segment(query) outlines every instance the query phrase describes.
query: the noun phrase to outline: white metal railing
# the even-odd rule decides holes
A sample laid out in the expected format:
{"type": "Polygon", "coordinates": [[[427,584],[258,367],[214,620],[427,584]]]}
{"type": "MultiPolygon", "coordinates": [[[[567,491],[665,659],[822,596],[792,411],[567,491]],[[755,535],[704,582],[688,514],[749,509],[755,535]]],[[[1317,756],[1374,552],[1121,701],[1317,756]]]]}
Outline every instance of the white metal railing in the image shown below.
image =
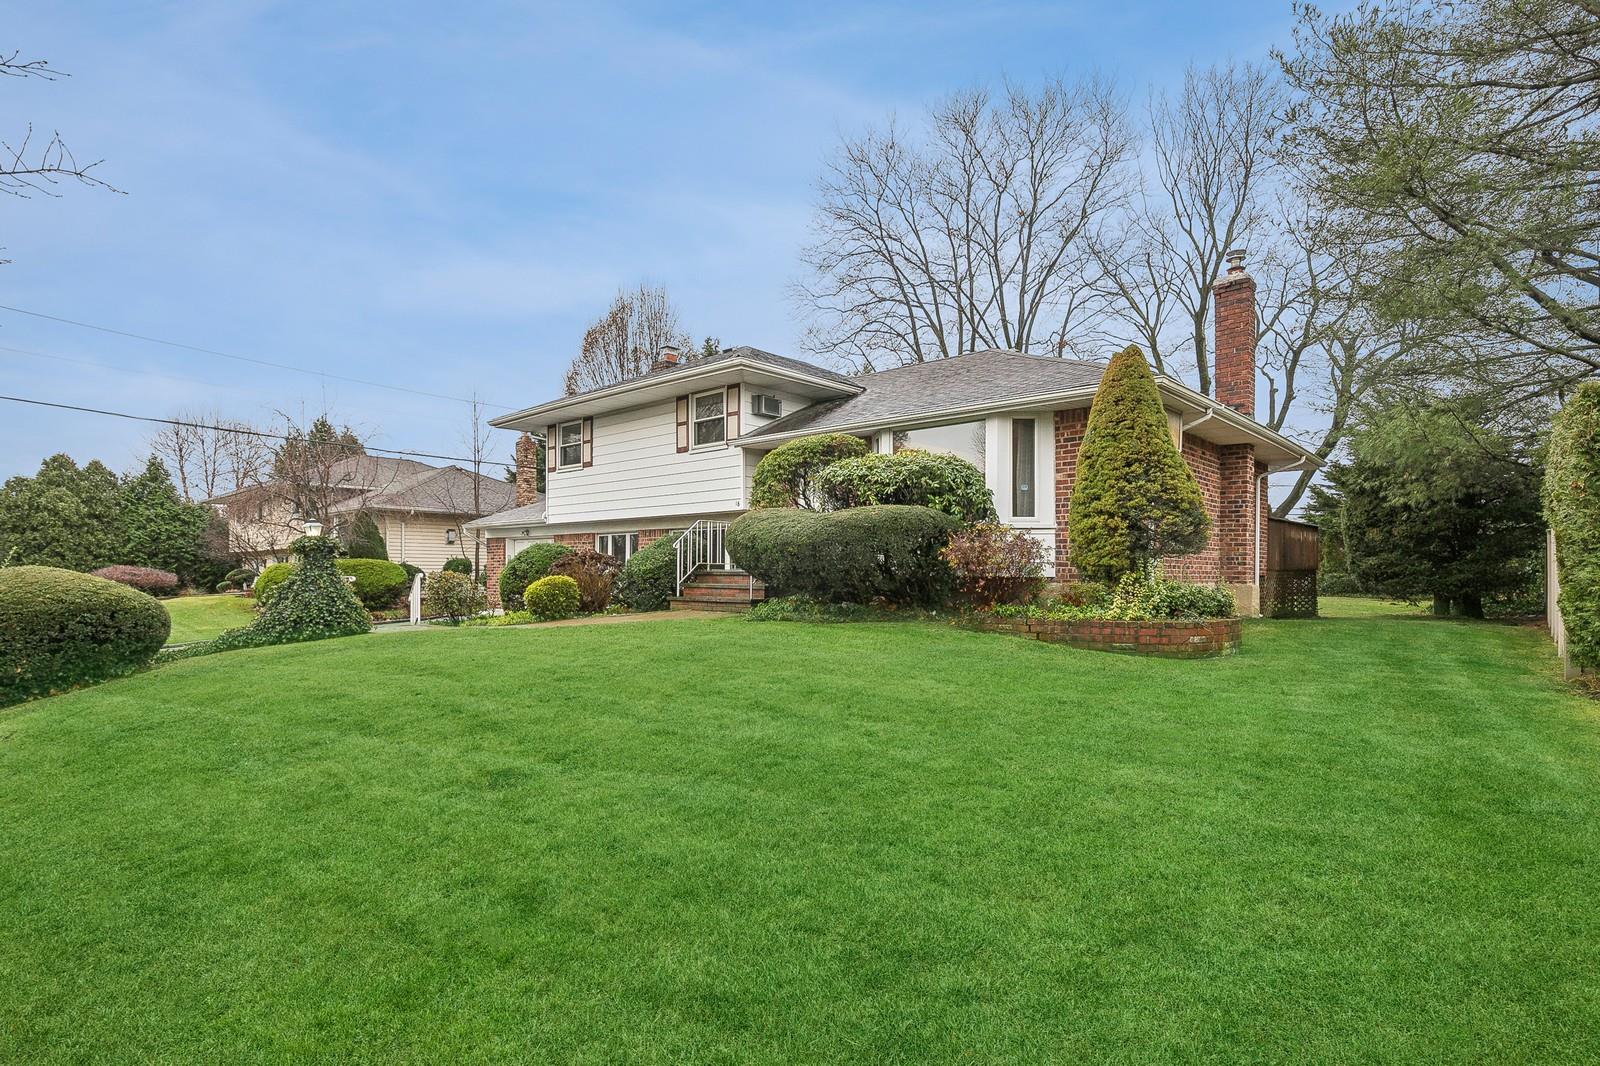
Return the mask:
{"type": "Polygon", "coordinates": [[[684,582],[699,569],[730,568],[725,546],[726,534],[729,523],[725,521],[698,520],[675,541],[676,557],[676,594],[681,596],[684,582]]]}

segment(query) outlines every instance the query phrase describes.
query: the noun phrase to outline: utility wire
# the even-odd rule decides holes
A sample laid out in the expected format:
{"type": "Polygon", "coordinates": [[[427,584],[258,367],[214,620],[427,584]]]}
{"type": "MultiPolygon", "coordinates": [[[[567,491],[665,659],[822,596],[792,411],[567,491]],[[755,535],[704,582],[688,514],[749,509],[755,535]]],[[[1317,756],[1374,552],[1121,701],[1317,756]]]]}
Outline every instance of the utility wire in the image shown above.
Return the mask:
{"type": "Polygon", "coordinates": [[[484,406],[507,410],[515,410],[507,405],[493,404],[466,398],[428,392],[407,387],[369,380],[236,354],[99,325],[7,305],[0,304],[1,310],[108,334],[275,369],[290,371],[430,398],[470,404],[477,402],[484,406]]]}
{"type": "MultiPolygon", "coordinates": [[[[275,440],[303,442],[305,438],[235,426],[221,426],[183,420],[140,415],[8,395],[0,395],[0,400],[43,407],[159,424],[196,428],[275,440]]],[[[436,459],[456,463],[474,464],[474,459],[418,451],[384,448],[357,443],[353,444],[332,441],[319,443],[320,446],[354,449],[361,453],[380,452],[398,456],[436,459]]],[[[480,465],[496,465],[499,460],[478,459],[480,465]]]]}

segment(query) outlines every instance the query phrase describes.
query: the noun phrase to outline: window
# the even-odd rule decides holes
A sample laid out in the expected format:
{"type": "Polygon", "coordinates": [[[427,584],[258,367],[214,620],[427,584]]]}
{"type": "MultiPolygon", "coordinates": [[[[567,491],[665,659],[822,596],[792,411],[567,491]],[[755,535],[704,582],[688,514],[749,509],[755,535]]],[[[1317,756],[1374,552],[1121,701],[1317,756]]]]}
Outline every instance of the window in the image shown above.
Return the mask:
{"type": "Polygon", "coordinates": [[[699,394],[693,398],[692,421],[692,439],[694,446],[721,443],[725,438],[725,400],[723,391],[699,394]]]}
{"type": "Polygon", "coordinates": [[[445,535],[445,541],[447,545],[453,545],[457,543],[457,531],[454,527],[446,528],[445,535]]]}
{"type": "Polygon", "coordinates": [[[639,547],[639,533],[596,534],[595,550],[601,554],[609,556],[620,562],[625,562],[639,547]]]}
{"type": "Polygon", "coordinates": [[[1035,517],[1035,419],[1012,419],[1013,448],[1012,464],[1013,498],[1012,513],[1014,517],[1035,517]]]}
{"type": "Polygon", "coordinates": [[[575,421],[563,424],[559,428],[558,464],[560,468],[577,467],[582,466],[582,423],[575,421]]]}

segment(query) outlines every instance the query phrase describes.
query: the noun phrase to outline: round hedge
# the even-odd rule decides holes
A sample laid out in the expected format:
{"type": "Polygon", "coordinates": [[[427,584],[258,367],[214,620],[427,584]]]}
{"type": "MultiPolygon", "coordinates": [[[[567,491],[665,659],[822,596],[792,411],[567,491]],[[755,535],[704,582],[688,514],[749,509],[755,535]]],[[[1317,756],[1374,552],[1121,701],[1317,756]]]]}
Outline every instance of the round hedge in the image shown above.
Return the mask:
{"type": "Polygon", "coordinates": [[[380,558],[339,558],[334,564],[342,575],[354,578],[353,591],[367,609],[381,609],[392,607],[408,588],[410,582],[405,570],[397,564],[380,558]]]}
{"type": "Polygon", "coordinates": [[[446,560],[442,567],[442,572],[447,572],[469,577],[473,575],[473,565],[471,560],[458,556],[446,560]]]}
{"type": "Polygon", "coordinates": [[[579,584],[573,578],[562,575],[554,575],[541,578],[526,586],[523,597],[526,608],[535,618],[544,621],[556,620],[573,617],[578,613],[581,601],[579,584]]]}
{"type": "Polygon", "coordinates": [[[292,564],[285,562],[271,564],[264,568],[254,582],[253,591],[258,604],[265,605],[270,599],[276,589],[289,575],[293,569],[292,564]]]}
{"type": "Polygon", "coordinates": [[[823,471],[834,463],[867,454],[870,448],[863,439],[848,434],[836,433],[803,437],[779,446],[761,458],[753,474],[751,504],[752,508],[776,508],[799,507],[818,510],[822,503],[815,483],[823,471]]]}
{"type": "Polygon", "coordinates": [[[904,505],[928,507],[959,519],[964,524],[995,521],[996,517],[992,494],[983,472],[970,462],[958,456],[915,449],[903,449],[892,454],[870,453],[832,463],[816,477],[816,488],[828,510],[841,510],[873,505],[904,505]]]}
{"type": "Polygon", "coordinates": [[[170,619],[164,607],[151,596],[121,584],[89,575],[49,567],[21,566],[0,569],[0,704],[8,704],[127,674],[149,663],[170,635],[170,619]]]}
{"type": "Polygon", "coordinates": [[[676,590],[676,533],[670,533],[637,550],[631,555],[618,576],[614,588],[614,597],[625,606],[636,611],[657,611],[665,609],[676,590]]]}
{"type": "Polygon", "coordinates": [[[951,591],[951,572],[940,553],[960,523],[953,517],[925,506],[883,505],[828,512],[787,509],[752,510],[733,522],[727,532],[727,551],[733,560],[779,595],[803,594],[836,602],[869,603],[880,599],[896,603],[936,605],[945,602],[951,591]]]}
{"type": "Polygon", "coordinates": [[[499,587],[503,606],[509,611],[523,609],[523,591],[530,584],[538,579],[549,575],[551,564],[571,553],[573,549],[566,545],[552,542],[542,542],[530,545],[508,561],[499,578],[499,587]]]}

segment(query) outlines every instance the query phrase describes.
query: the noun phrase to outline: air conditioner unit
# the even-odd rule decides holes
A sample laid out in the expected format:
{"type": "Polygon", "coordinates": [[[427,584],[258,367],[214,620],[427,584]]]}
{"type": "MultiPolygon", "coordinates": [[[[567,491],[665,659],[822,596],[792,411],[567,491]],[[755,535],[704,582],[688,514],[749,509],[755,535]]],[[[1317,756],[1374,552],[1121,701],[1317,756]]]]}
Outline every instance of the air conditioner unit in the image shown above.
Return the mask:
{"type": "Polygon", "coordinates": [[[767,394],[753,394],[751,400],[752,414],[760,416],[777,417],[782,414],[782,402],[778,396],[767,394]]]}

